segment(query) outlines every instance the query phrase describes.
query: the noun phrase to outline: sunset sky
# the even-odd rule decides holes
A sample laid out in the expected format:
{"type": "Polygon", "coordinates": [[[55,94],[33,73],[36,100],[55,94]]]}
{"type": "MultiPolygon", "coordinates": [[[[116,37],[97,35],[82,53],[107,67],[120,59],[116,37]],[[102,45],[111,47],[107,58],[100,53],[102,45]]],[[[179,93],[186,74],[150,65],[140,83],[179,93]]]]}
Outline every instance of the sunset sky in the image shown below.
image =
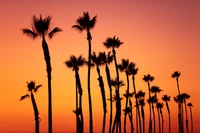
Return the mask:
{"type": "MultiPolygon", "coordinates": [[[[177,105],[172,98],[178,94],[175,79],[171,79],[171,74],[176,70],[181,72],[180,80],[180,90],[191,95],[191,97],[188,101],[193,103],[194,129],[194,133],[200,130],[200,115],[199,97],[200,95],[200,60],[200,1],[196,0],[168,0],[164,1],[154,0],[139,1],[135,0],[100,0],[98,1],[92,0],[1,0],[0,5],[1,30],[0,43],[0,83],[1,87],[0,98],[0,133],[34,133],[34,114],[30,98],[20,101],[19,100],[21,96],[27,93],[26,81],[34,80],[38,84],[44,84],[35,95],[41,120],[40,125],[40,129],[41,133],[47,133],[47,118],[48,114],[47,107],[47,79],[46,68],[41,43],[41,37],[33,40],[22,34],[21,28],[31,28],[32,16],[42,14],[44,17],[48,15],[52,15],[52,28],[58,26],[64,30],[58,34],[51,40],[47,39],[50,51],[52,66],[53,126],[54,133],[75,132],[75,114],[71,111],[75,109],[75,83],[74,72],[64,65],[64,61],[68,60],[71,54],[77,56],[82,55],[87,58],[88,53],[88,45],[85,32],[80,33],[70,27],[76,23],[76,19],[83,14],[84,11],[88,11],[91,17],[97,15],[97,22],[93,30],[91,30],[92,38],[92,51],[98,52],[109,51],[102,44],[107,37],[117,36],[124,44],[118,49],[116,49],[118,63],[120,63],[122,58],[135,62],[139,69],[136,79],[136,84],[137,90],[142,90],[147,92],[147,84],[142,79],[144,75],[149,73],[156,78],[151,85],[158,85],[163,91],[159,96],[166,94],[171,95],[171,100],[170,104],[172,119],[172,130],[177,132],[177,105]]],[[[100,91],[97,80],[96,70],[92,68],[91,77],[91,89],[93,107],[94,125],[94,129],[95,133],[101,132],[102,119],[103,111],[100,91]]],[[[81,80],[83,87],[83,105],[85,121],[85,130],[87,133],[89,126],[88,118],[87,79],[87,66],[80,69],[81,80]]],[[[163,110],[165,118],[165,130],[167,131],[168,118],[165,106],[163,110]]],[[[113,79],[116,76],[113,62],[110,66],[113,79]]],[[[106,81],[104,67],[101,68],[104,81],[106,81]]],[[[120,78],[126,82],[124,73],[120,73],[120,78]]],[[[107,99],[108,97],[108,91],[107,82],[105,82],[107,99]]],[[[121,95],[125,92],[126,86],[121,88],[121,95]]],[[[148,107],[146,103],[146,116],[148,119],[148,107]]],[[[107,114],[107,126],[109,121],[109,111],[107,114]]],[[[131,91],[133,91],[132,84],[130,84],[131,91]]],[[[124,108],[124,102],[121,107],[124,108]]]]}

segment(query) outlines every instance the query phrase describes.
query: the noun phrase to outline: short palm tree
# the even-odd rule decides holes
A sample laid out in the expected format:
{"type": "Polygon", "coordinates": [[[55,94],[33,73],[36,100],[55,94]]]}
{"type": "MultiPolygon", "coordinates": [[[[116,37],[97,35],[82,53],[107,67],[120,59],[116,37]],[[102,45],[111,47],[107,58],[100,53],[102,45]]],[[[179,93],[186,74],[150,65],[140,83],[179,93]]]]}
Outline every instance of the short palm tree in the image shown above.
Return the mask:
{"type": "Polygon", "coordinates": [[[93,54],[91,56],[92,62],[96,67],[96,69],[98,76],[99,85],[101,92],[103,107],[103,120],[102,133],[106,132],[105,131],[106,117],[107,108],[106,110],[106,100],[105,89],[103,79],[100,72],[100,68],[98,68],[102,65],[103,65],[104,62],[103,61],[104,56],[102,52],[99,52],[99,53],[97,56],[95,52],[93,52],[93,54]]]}
{"type": "Polygon", "coordinates": [[[157,93],[160,93],[162,91],[159,86],[154,86],[156,85],[152,86],[151,85],[150,92],[155,94],[154,95],[157,99],[157,93]]]}
{"type": "Polygon", "coordinates": [[[39,36],[42,38],[42,46],[45,60],[46,64],[46,68],[48,81],[48,127],[49,133],[52,133],[52,97],[51,78],[51,71],[52,71],[50,59],[50,55],[48,45],[45,39],[45,38],[47,34],[49,38],[51,38],[57,33],[63,30],[60,29],[62,28],[55,27],[53,30],[49,31],[50,30],[51,16],[48,16],[44,18],[43,19],[41,14],[39,18],[38,18],[34,15],[32,18],[33,23],[32,26],[32,30],[30,29],[24,28],[26,29],[22,29],[23,33],[29,37],[32,37],[30,38],[34,39],[39,36]]]}
{"type": "Polygon", "coordinates": [[[122,116],[119,116],[117,111],[120,110],[121,112],[121,101],[122,99],[119,94],[118,87],[120,88],[121,87],[125,85],[123,81],[121,79],[119,82],[117,78],[114,79],[111,79],[111,86],[115,87],[115,94],[114,101],[116,101],[116,112],[112,128],[112,133],[114,133],[115,129],[115,125],[116,127],[116,132],[121,131],[120,122],[120,117],[122,116]]]}
{"type": "MultiPolygon", "coordinates": [[[[154,77],[149,74],[145,75],[144,75],[143,79],[146,83],[147,81],[148,86],[149,98],[149,100],[151,96],[150,93],[150,81],[151,83],[154,79],[154,77]]],[[[152,117],[151,119],[152,115],[151,104],[151,102],[148,102],[149,106],[150,113],[149,122],[149,133],[152,133],[152,117]]]]}
{"type": "MultiPolygon", "coordinates": [[[[114,36],[115,37],[108,37],[103,43],[106,48],[111,48],[112,50],[112,51],[114,58],[115,65],[116,71],[117,80],[119,83],[119,75],[117,63],[116,53],[115,48],[119,48],[123,43],[124,42],[121,42],[119,38],[114,36]]],[[[117,99],[117,103],[116,101],[118,107],[117,107],[118,109],[122,107],[120,107],[121,105],[120,101],[119,88],[119,84],[117,84],[117,94],[116,92],[117,96],[116,94],[117,99]]],[[[117,115],[119,118],[118,120],[120,121],[116,123],[119,123],[120,133],[121,133],[121,110],[116,110],[117,115]]]]}
{"type": "Polygon", "coordinates": [[[163,130],[164,126],[163,128],[164,124],[163,123],[164,123],[162,111],[162,109],[164,105],[164,104],[160,102],[159,101],[156,105],[158,115],[159,127],[159,133],[161,133],[161,129],[162,129],[162,133],[163,133],[163,130]],[[161,127],[160,120],[160,116],[162,121],[162,126],[161,127]]]}
{"type": "MultiPolygon", "coordinates": [[[[135,77],[135,76],[137,73],[139,69],[138,68],[137,66],[136,68],[136,64],[132,62],[131,62],[128,69],[131,75],[132,75],[132,79],[134,92],[136,95],[137,90],[136,92],[135,77]]],[[[139,106],[136,106],[137,113],[139,116],[137,117],[139,118],[135,120],[138,121],[139,121],[140,129],[140,133],[142,130],[141,123],[141,119],[139,106]]],[[[135,98],[136,104],[139,104],[139,102],[135,94],[135,98]]],[[[138,128],[136,130],[138,133],[138,128]]]]}
{"type": "Polygon", "coordinates": [[[111,52],[107,52],[109,53],[107,55],[104,51],[102,54],[103,65],[104,63],[105,65],[105,69],[106,73],[107,81],[109,87],[110,97],[109,99],[110,103],[110,116],[109,129],[109,133],[111,133],[112,129],[111,130],[112,124],[112,106],[113,108],[112,104],[113,100],[112,102],[112,92],[111,81],[110,70],[108,66],[113,60],[113,54],[112,56],[111,52]]]}
{"type": "Polygon", "coordinates": [[[168,113],[168,133],[170,133],[171,129],[171,123],[170,110],[168,102],[170,101],[170,97],[172,96],[164,95],[163,94],[162,100],[165,102],[168,113]]]}
{"type": "Polygon", "coordinates": [[[188,123],[188,116],[187,105],[187,101],[190,97],[190,95],[186,93],[182,93],[181,95],[183,99],[183,101],[185,105],[185,109],[186,121],[186,129],[187,133],[189,132],[188,123]]]}
{"type": "Polygon", "coordinates": [[[91,19],[88,12],[83,12],[83,16],[79,17],[76,21],[77,24],[72,26],[72,28],[74,28],[81,32],[84,31],[88,32],[87,33],[88,47],[88,77],[87,75],[88,79],[88,84],[87,82],[88,89],[88,93],[89,109],[89,121],[90,133],[93,133],[93,123],[92,106],[91,92],[90,87],[90,79],[91,63],[91,43],[92,37],[90,31],[92,29],[93,29],[96,23],[96,20],[97,16],[95,16],[91,19]]]}
{"type": "Polygon", "coordinates": [[[192,103],[188,103],[187,105],[190,109],[190,113],[191,125],[191,133],[193,133],[193,123],[192,110],[193,104],[192,103]]]}
{"type": "Polygon", "coordinates": [[[40,122],[39,114],[36,102],[34,96],[33,92],[37,92],[38,90],[42,85],[38,85],[36,86],[34,81],[29,81],[31,82],[27,82],[28,93],[29,91],[30,93],[31,94],[26,94],[22,96],[21,95],[20,101],[23,100],[28,97],[31,96],[31,101],[33,106],[35,118],[35,133],[39,133],[39,120],[40,122]]]}
{"type": "Polygon", "coordinates": [[[84,131],[84,122],[82,108],[82,96],[83,92],[81,83],[79,73],[79,68],[84,65],[86,61],[84,57],[83,59],[82,55],[78,56],[80,57],[76,57],[73,55],[69,57],[71,58],[65,62],[65,65],[69,68],[70,68],[75,72],[76,86],[76,108],[75,112],[76,116],[76,126],[77,126],[76,128],[77,132],[81,132],[80,133],[84,131]],[[79,93],[79,97],[78,99],[78,95],[79,93]],[[79,98],[79,103],[78,101],[79,98]],[[80,119],[79,117],[80,114],[80,119]],[[79,122],[80,120],[80,124],[79,122]]]}

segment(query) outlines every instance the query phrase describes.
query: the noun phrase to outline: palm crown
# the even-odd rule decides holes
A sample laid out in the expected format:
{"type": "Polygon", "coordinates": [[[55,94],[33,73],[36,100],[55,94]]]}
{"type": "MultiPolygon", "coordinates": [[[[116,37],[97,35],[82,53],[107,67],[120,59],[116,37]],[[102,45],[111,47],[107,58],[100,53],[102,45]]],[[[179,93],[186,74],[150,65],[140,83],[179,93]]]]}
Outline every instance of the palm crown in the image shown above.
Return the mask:
{"type": "Polygon", "coordinates": [[[170,101],[170,97],[172,96],[164,95],[163,94],[162,100],[165,101],[170,101]]]}
{"type": "Polygon", "coordinates": [[[50,37],[48,38],[52,38],[55,34],[56,33],[62,31],[62,29],[58,27],[56,27],[52,30],[49,33],[50,28],[51,18],[51,16],[48,16],[43,19],[41,14],[39,18],[38,18],[34,15],[32,18],[33,23],[32,24],[32,30],[27,28],[23,29],[22,28],[23,33],[30,37],[34,39],[39,36],[44,37],[47,35],[50,37]]]}
{"type": "Polygon", "coordinates": [[[154,80],[154,77],[149,74],[148,75],[144,75],[143,80],[146,82],[152,81],[151,82],[154,80]]]}
{"type": "Polygon", "coordinates": [[[85,58],[83,58],[81,54],[78,58],[73,55],[69,57],[71,58],[67,61],[65,63],[67,67],[72,68],[72,70],[78,70],[80,66],[83,66],[86,61],[85,58]]]}
{"type": "Polygon", "coordinates": [[[177,71],[173,71],[175,72],[170,76],[173,78],[178,78],[179,77],[181,73],[177,71]]]}
{"type": "Polygon", "coordinates": [[[122,44],[124,43],[120,41],[119,38],[114,36],[112,39],[112,37],[108,37],[104,43],[103,41],[104,46],[107,48],[119,48],[121,44],[122,44]]]}
{"type": "Polygon", "coordinates": [[[107,56],[105,52],[99,52],[99,54],[100,54],[102,58],[103,64],[107,64],[105,63],[110,64],[113,60],[113,55],[110,53],[112,52],[108,52],[107,56]]]}

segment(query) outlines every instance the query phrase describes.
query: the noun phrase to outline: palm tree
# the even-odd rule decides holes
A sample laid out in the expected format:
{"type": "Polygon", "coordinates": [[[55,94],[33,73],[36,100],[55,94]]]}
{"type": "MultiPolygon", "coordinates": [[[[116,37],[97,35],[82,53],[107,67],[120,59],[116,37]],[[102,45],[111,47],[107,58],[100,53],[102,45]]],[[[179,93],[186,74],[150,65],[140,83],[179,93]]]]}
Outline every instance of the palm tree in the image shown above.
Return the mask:
{"type": "Polygon", "coordinates": [[[96,20],[97,16],[94,16],[91,20],[88,12],[83,12],[83,16],[80,17],[76,20],[77,24],[72,26],[72,28],[74,28],[81,32],[84,31],[88,32],[87,33],[88,47],[88,84],[87,82],[88,89],[88,93],[89,109],[89,119],[90,133],[93,133],[93,124],[92,107],[92,103],[90,87],[90,79],[91,63],[91,43],[92,37],[90,31],[92,29],[93,29],[96,23],[96,20]]]}
{"type": "MultiPolygon", "coordinates": [[[[125,98],[126,96],[125,110],[127,110],[128,106],[128,101],[130,100],[129,97],[129,77],[130,73],[128,68],[129,68],[130,63],[128,59],[122,59],[122,60],[121,64],[118,64],[118,67],[121,72],[125,72],[127,81],[127,88],[125,98]]],[[[124,133],[126,133],[126,119],[128,112],[125,112],[124,115],[124,133]]]]}
{"type": "MultiPolygon", "coordinates": [[[[137,92],[135,96],[138,100],[138,102],[141,108],[141,113],[143,121],[142,119],[143,130],[143,133],[145,133],[145,115],[144,111],[145,101],[144,100],[145,96],[145,92],[144,92],[141,90],[137,92]]],[[[139,116],[140,118],[140,115],[139,116]]]]}
{"type": "Polygon", "coordinates": [[[154,95],[157,99],[157,93],[160,93],[162,91],[159,86],[151,86],[150,92],[154,93],[154,95]]]}
{"type": "MultiPolygon", "coordinates": [[[[150,93],[150,81],[151,83],[154,79],[154,77],[149,74],[145,75],[144,75],[143,79],[146,83],[147,81],[148,86],[149,98],[149,100],[151,96],[150,93]]],[[[148,101],[150,113],[149,122],[149,133],[152,133],[152,120],[151,116],[152,112],[151,107],[151,103],[149,102],[148,101]]]]}
{"type": "MultiPolygon", "coordinates": [[[[136,95],[136,89],[135,80],[135,76],[137,73],[139,69],[137,68],[139,67],[136,67],[135,63],[131,62],[128,69],[129,69],[130,74],[132,75],[132,79],[134,92],[136,95]]],[[[138,118],[140,118],[135,120],[138,121],[139,120],[140,129],[140,133],[142,130],[141,123],[141,119],[139,106],[136,106],[137,114],[139,115],[138,118]]],[[[135,94],[136,105],[137,104],[139,104],[138,98],[137,98],[135,94]]],[[[138,133],[138,128],[136,125],[137,129],[136,129],[138,133]]]]}
{"type": "Polygon", "coordinates": [[[112,133],[114,133],[115,129],[115,125],[116,127],[116,132],[118,133],[118,131],[121,131],[120,126],[120,119],[119,121],[120,117],[121,116],[119,116],[117,111],[120,110],[121,112],[121,102],[122,98],[120,96],[118,92],[119,92],[118,89],[118,87],[121,87],[125,85],[123,81],[122,80],[118,81],[117,77],[116,79],[111,79],[111,86],[115,87],[115,94],[114,101],[116,101],[116,112],[115,117],[112,128],[112,133]]]}
{"type": "Polygon", "coordinates": [[[161,129],[162,129],[162,133],[163,133],[163,122],[164,122],[162,113],[162,109],[164,104],[160,102],[159,101],[156,105],[158,115],[159,127],[159,133],[161,133],[161,129]],[[160,120],[160,116],[162,120],[162,125],[161,127],[160,120]]]}
{"type": "Polygon", "coordinates": [[[155,117],[154,104],[155,104],[159,101],[158,100],[155,96],[151,96],[147,101],[149,103],[151,103],[152,107],[153,116],[154,126],[154,133],[156,133],[156,121],[155,117]]]}
{"type": "Polygon", "coordinates": [[[31,100],[33,107],[35,118],[35,133],[39,133],[39,120],[40,122],[39,114],[36,102],[34,96],[33,92],[35,92],[35,94],[42,85],[38,85],[36,86],[34,81],[29,81],[31,82],[27,82],[28,93],[29,91],[30,93],[31,94],[26,94],[22,96],[21,95],[20,101],[23,100],[28,97],[31,96],[31,100]]]}
{"type": "Polygon", "coordinates": [[[84,130],[84,122],[83,118],[82,105],[82,93],[83,95],[82,90],[83,92],[82,87],[79,74],[79,67],[83,66],[84,65],[86,61],[85,58],[83,58],[81,54],[78,58],[73,55],[71,55],[69,60],[65,62],[65,65],[69,68],[70,68],[74,71],[75,71],[76,87],[76,108],[75,112],[76,116],[76,126],[77,126],[76,128],[77,132],[83,132],[84,130]],[[79,103],[78,100],[78,93],[79,95],[79,103]],[[79,118],[79,114],[80,116],[82,118],[79,118]],[[80,119],[80,124],[79,122],[80,119]]]}
{"type": "Polygon", "coordinates": [[[106,132],[105,131],[106,117],[107,108],[106,110],[106,100],[105,91],[103,79],[100,73],[100,68],[98,68],[102,65],[103,65],[104,62],[103,61],[104,56],[102,52],[99,52],[99,55],[96,55],[96,54],[94,51],[92,55],[91,54],[92,63],[96,66],[96,70],[98,75],[99,87],[100,85],[102,99],[103,107],[103,114],[104,112],[103,116],[103,120],[102,133],[106,132]]]}
{"type": "MultiPolygon", "coordinates": [[[[116,70],[117,81],[119,82],[119,75],[117,63],[116,53],[115,48],[118,48],[124,43],[120,41],[119,38],[114,36],[112,39],[112,37],[108,37],[104,43],[103,41],[104,46],[107,48],[112,48],[112,52],[114,57],[115,66],[116,70]]],[[[117,102],[116,101],[118,107],[116,108],[120,109],[121,107],[120,108],[121,104],[119,91],[119,84],[117,84],[117,88],[116,92],[117,102]]],[[[116,123],[119,123],[120,133],[121,133],[121,110],[116,110],[116,113],[119,118],[120,119],[116,119],[120,121],[116,123]]]]}
{"type": "Polygon", "coordinates": [[[188,103],[187,105],[190,109],[191,122],[191,133],[193,133],[193,122],[192,111],[192,107],[193,107],[192,103],[188,103]]]}
{"type": "Polygon", "coordinates": [[[32,27],[32,31],[31,29],[24,28],[26,29],[22,29],[23,33],[24,34],[33,39],[34,39],[39,36],[42,38],[42,46],[45,60],[46,64],[46,68],[48,81],[48,127],[49,133],[52,133],[52,97],[51,78],[51,71],[52,71],[50,59],[50,55],[48,47],[48,45],[45,39],[46,35],[51,39],[56,33],[62,31],[60,28],[56,27],[51,31],[49,33],[50,28],[51,16],[48,16],[43,19],[41,14],[39,18],[38,18],[34,15],[32,18],[33,23],[32,27]]]}
{"type": "Polygon", "coordinates": [[[110,116],[109,129],[109,133],[111,133],[112,121],[112,101],[113,103],[112,98],[112,92],[111,81],[110,70],[108,66],[113,60],[113,55],[111,55],[111,52],[108,52],[107,56],[105,52],[102,53],[102,60],[104,65],[105,63],[105,68],[107,80],[108,86],[109,86],[110,96],[109,101],[110,99],[110,116]]]}
{"type": "Polygon", "coordinates": [[[169,128],[168,126],[169,130],[168,128],[168,133],[170,133],[171,129],[171,122],[170,113],[170,109],[168,103],[170,101],[170,97],[172,96],[164,95],[163,94],[162,100],[165,101],[166,106],[168,113],[168,122],[169,122],[168,124],[169,128]]]}
{"type": "Polygon", "coordinates": [[[186,121],[186,129],[187,133],[189,132],[188,123],[188,117],[187,108],[187,104],[186,99],[187,101],[190,97],[190,95],[186,93],[182,93],[181,95],[183,99],[183,101],[185,105],[186,121]]]}
{"type": "MultiPolygon", "coordinates": [[[[178,116],[181,118],[178,118],[179,122],[179,132],[183,132],[184,130],[182,119],[182,115],[181,111],[182,105],[179,101],[178,106],[178,116]]],[[[176,79],[177,87],[178,91],[178,95],[182,94],[180,92],[179,82],[179,78],[181,74],[180,72],[176,71],[173,72],[175,73],[172,73],[171,77],[176,79]]]]}

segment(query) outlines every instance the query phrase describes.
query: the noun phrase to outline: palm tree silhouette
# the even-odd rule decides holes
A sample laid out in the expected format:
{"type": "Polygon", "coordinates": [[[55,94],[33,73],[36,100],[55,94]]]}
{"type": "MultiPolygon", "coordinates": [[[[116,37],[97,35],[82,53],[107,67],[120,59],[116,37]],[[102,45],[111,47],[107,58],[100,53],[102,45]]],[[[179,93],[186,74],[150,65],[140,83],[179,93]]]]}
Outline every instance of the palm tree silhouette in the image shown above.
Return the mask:
{"type": "Polygon", "coordinates": [[[48,16],[43,19],[41,14],[39,18],[38,18],[34,15],[32,18],[33,23],[32,26],[32,30],[30,29],[24,28],[26,29],[22,29],[23,33],[24,34],[33,39],[34,39],[39,36],[42,38],[42,46],[44,54],[44,56],[46,64],[46,68],[48,80],[48,127],[49,133],[52,133],[52,97],[51,78],[51,71],[52,71],[50,59],[50,55],[47,42],[46,43],[45,37],[47,34],[50,39],[58,32],[62,31],[61,28],[56,27],[51,31],[49,33],[50,28],[51,18],[51,16],[48,16]]]}
{"type": "Polygon", "coordinates": [[[38,85],[36,86],[34,81],[29,81],[31,82],[27,82],[28,93],[29,91],[30,93],[31,94],[26,94],[22,96],[21,95],[20,101],[23,100],[28,97],[31,96],[31,100],[33,107],[35,118],[35,133],[39,133],[39,120],[40,122],[39,114],[36,102],[34,96],[33,91],[35,94],[42,85],[38,85]]]}
{"type": "Polygon", "coordinates": [[[186,129],[187,133],[189,132],[188,123],[188,117],[187,104],[186,99],[187,101],[190,97],[190,95],[186,93],[182,93],[181,95],[183,99],[183,101],[185,105],[186,121],[186,129]]]}
{"type": "Polygon", "coordinates": [[[88,93],[89,109],[89,125],[90,133],[93,133],[93,123],[92,106],[91,92],[90,87],[90,79],[91,63],[91,43],[92,37],[90,31],[92,29],[93,29],[96,23],[96,20],[97,16],[94,16],[91,20],[88,12],[83,12],[83,16],[80,17],[76,20],[77,24],[72,26],[72,28],[74,28],[81,32],[84,31],[88,32],[87,33],[88,47],[88,84],[87,82],[88,89],[88,93]]]}
{"type": "Polygon", "coordinates": [[[118,110],[122,111],[121,110],[121,102],[122,98],[120,97],[118,88],[119,88],[125,85],[123,81],[121,79],[119,82],[117,78],[113,79],[111,79],[111,86],[115,87],[115,95],[113,99],[116,103],[116,112],[112,128],[112,133],[114,133],[115,129],[115,125],[116,127],[116,132],[118,133],[119,130],[119,132],[121,131],[120,126],[120,116],[118,114],[118,110]]]}
{"type": "Polygon", "coordinates": [[[170,110],[168,103],[170,101],[170,97],[172,96],[164,95],[163,94],[162,100],[165,101],[166,106],[168,113],[168,122],[169,122],[168,124],[169,128],[168,126],[169,130],[168,128],[168,133],[170,133],[171,129],[171,123],[170,110]]]}
{"type": "MultiPolygon", "coordinates": [[[[144,111],[145,101],[144,100],[145,96],[145,92],[144,92],[141,90],[139,91],[135,94],[135,98],[136,97],[141,108],[141,112],[142,118],[143,119],[142,121],[143,129],[142,127],[143,133],[145,133],[145,115],[144,111]]],[[[137,116],[140,117],[140,116],[141,115],[137,116]]]]}
{"type": "Polygon", "coordinates": [[[188,103],[187,105],[190,109],[190,113],[191,125],[191,133],[193,133],[193,123],[192,110],[193,104],[192,103],[188,103]]]}
{"type": "Polygon", "coordinates": [[[102,64],[103,66],[104,61],[103,63],[104,54],[101,52],[99,52],[99,55],[96,55],[96,54],[94,51],[92,55],[91,54],[92,63],[96,66],[96,70],[98,75],[99,87],[100,85],[102,99],[103,107],[103,120],[102,133],[106,132],[105,131],[106,117],[107,108],[106,110],[106,102],[105,89],[103,79],[100,72],[100,68],[99,68],[102,64]]]}
{"type": "MultiPolygon", "coordinates": [[[[150,81],[151,83],[154,79],[154,77],[149,74],[145,75],[144,75],[143,79],[146,83],[147,81],[148,86],[149,98],[149,100],[151,96],[150,93],[150,81]]],[[[149,106],[150,113],[149,122],[149,133],[152,133],[152,117],[151,119],[152,115],[151,117],[152,113],[151,106],[151,102],[148,102],[149,106]]]]}
{"type": "Polygon", "coordinates": [[[84,129],[84,121],[82,107],[82,93],[83,95],[82,90],[83,92],[82,87],[79,74],[79,67],[83,66],[84,65],[86,61],[85,58],[83,58],[81,54],[78,58],[73,55],[69,57],[71,58],[65,62],[65,65],[69,68],[73,68],[71,69],[75,72],[76,86],[76,110],[74,112],[76,115],[76,128],[77,132],[83,133],[84,129]],[[78,99],[78,95],[79,93],[79,97],[78,99]],[[79,98],[79,103],[78,101],[79,98]],[[79,117],[80,114],[80,119],[79,117]]]}
{"type": "MultiPolygon", "coordinates": [[[[128,69],[129,69],[130,74],[132,75],[132,79],[134,92],[136,95],[137,90],[136,92],[135,77],[135,76],[137,73],[139,69],[138,68],[137,66],[136,68],[136,64],[132,62],[131,62],[128,69]]],[[[139,116],[138,117],[139,119],[136,119],[136,122],[139,120],[140,130],[140,132],[142,132],[141,119],[139,106],[136,106],[137,113],[139,116]]],[[[135,94],[136,105],[137,104],[139,104],[138,100],[135,94]]],[[[138,127],[136,126],[137,127],[136,131],[138,132],[138,127]]]]}
{"type": "Polygon", "coordinates": [[[157,99],[157,93],[160,93],[162,91],[159,86],[154,86],[156,85],[152,86],[151,85],[150,92],[155,94],[154,95],[157,99]]]}
{"type": "MultiPolygon", "coordinates": [[[[181,111],[182,105],[179,101],[178,104],[178,113],[179,127],[179,132],[182,132],[180,133],[184,132],[184,129],[182,119],[182,115],[181,111]]],[[[180,91],[179,82],[179,78],[181,73],[177,71],[174,71],[174,73],[172,73],[171,77],[176,79],[177,87],[179,96],[181,94],[180,91]]]]}
{"type": "Polygon", "coordinates": [[[112,129],[111,131],[112,125],[112,101],[113,103],[112,96],[112,92],[111,81],[110,70],[108,66],[113,60],[113,55],[111,55],[111,51],[110,53],[109,51],[107,55],[104,51],[102,54],[102,60],[104,65],[105,63],[105,69],[106,73],[107,81],[109,87],[110,97],[109,99],[110,103],[110,116],[109,129],[109,133],[111,133],[112,129]]]}
{"type": "MultiPolygon", "coordinates": [[[[129,96],[129,92],[130,94],[129,89],[129,75],[132,73],[130,73],[128,68],[129,68],[130,63],[128,59],[122,59],[122,60],[121,64],[118,64],[118,68],[121,72],[125,72],[127,81],[127,88],[125,96],[126,98],[125,106],[125,110],[127,110],[128,106],[128,101],[130,101],[129,96]]],[[[126,133],[126,119],[128,112],[125,111],[124,116],[124,133],[126,133]]],[[[133,128],[132,131],[133,133],[133,128]]]]}
{"type": "MultiPolygon", "coordinates": [[[[112,37],[108,37],[104,43],[103,41],[104,46],[107,48],[112,48],[112,52],[114,57],[115,66],[116,70],[117,81],[119,82],[119,75],[117,63],[116,54],[115,48],[118,48],[124,43],[120,41],[119,38],[114,36],[112,39],[112,37]]],[[[119,90],[119,84],[117,84],[117,88],[116,92],[117,102],[116,101],[118,107],[116,108],[118,109],[122,108],[120,107],[121,105],[119,90]]],[[[120,121],[116,122],[120,124],[119,125],[120,133],[121,133],[121,110],[116,110],[116,113],[119,118],[120,119],[116,119],[120,121]]]]}
{"type": "Polygon", "coordinates": [[[163,133],[163,122],[164,122],[162,113],[162,109],[164,104],[160,102],[159,101],[156,105],[158,115],[159,127],[159,133],[161,133],[161,129],[162,129],[162,133],[163,133]],[[162,125],[161,127],[160,120],[160,116],[162,120],[162,125]]]}

